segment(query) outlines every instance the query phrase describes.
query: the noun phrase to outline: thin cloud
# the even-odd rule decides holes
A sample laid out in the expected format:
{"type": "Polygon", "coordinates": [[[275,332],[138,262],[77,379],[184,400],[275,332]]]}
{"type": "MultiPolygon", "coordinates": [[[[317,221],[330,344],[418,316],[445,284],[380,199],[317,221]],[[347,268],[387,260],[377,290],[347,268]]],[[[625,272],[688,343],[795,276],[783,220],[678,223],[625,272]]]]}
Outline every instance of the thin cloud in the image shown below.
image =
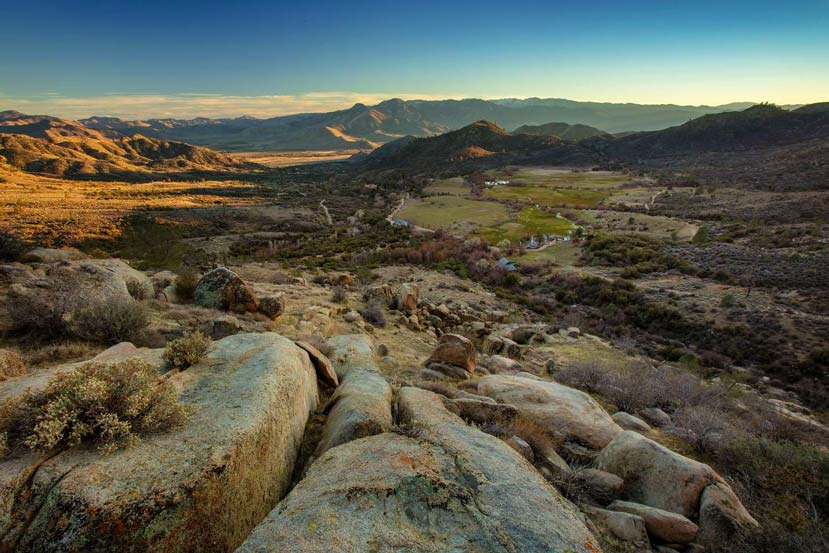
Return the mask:
{"type": "Polygon", "coordinates": [[[393,97],[405,99],[435,99],[458,98],[462,96],[400,93],[313,92],[297,95],[274,95],[242,96],[186,93],[171,95],[135,95],[121,94],[86,97],[65,97],[49,93],[25,98],[0,95],[0,110],[11,109],[31,114],[47,114],[65,118],[76,119],[92,116],[112,116],[129,119],[214,117],[236,117],[244,115],[259,117],[268,117],[307,112],[324,112],[347,108],[357,103],[372,105],[393,97]]]}

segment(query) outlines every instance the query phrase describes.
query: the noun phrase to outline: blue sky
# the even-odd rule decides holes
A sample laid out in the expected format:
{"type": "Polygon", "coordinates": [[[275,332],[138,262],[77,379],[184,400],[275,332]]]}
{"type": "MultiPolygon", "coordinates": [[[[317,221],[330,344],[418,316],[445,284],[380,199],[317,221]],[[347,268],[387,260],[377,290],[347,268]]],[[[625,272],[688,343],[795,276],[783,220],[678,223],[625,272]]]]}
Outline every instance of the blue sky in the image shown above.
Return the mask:
{"type": "Polygon", "coordinates": [[[542,1],[445,1],[252,2],[170,1],[116,2],[2,0],[4,53],[0,58],[0,107],[77,116],[96,114],[131,116],[262,115],[332,109],[358,101],[372,102],[392,95],[408,98],[479,97],[559,97],[584,100],[648,103],[714,104],[745,100],[796,103],[829,100],[829,0],[684,2],[656,1],[542,1]]]}

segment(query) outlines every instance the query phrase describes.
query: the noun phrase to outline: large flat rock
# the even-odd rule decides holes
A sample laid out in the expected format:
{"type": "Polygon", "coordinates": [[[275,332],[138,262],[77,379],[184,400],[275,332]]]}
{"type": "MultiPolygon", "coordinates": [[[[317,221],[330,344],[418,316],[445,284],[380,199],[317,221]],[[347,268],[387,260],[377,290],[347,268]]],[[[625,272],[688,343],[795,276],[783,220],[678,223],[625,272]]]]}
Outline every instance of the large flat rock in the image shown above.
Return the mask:
{"type": "MultiPolygon", "coordinates": [[[[0,550],[24,552],[101,552],[105,551],[218,552],[233,551],[287,491],[308,416],[316,407],[318,399],[316,376],[307,354],[289,340],[273,333],[235,335],[216,342],[210,354],[193,368],[169,376],[181,392],[180,401],[191,410],[186,424],[169,432],[143,438],[137,446],[104,456],[94,450],[72,449],[39,464],[33,455],[11,457],[0,464],[0,550]]],[[[109,360],[134,355],[128,347],[110,356],[109,360]]],[[[0,392],[7,383],[23,389],[21,378],[0,384],[0,392]]]]}
{"type": "Polygon", "coordinates": [[[558,383],[525,376],[501,375],[489,375],[481,378],[477,384],[477,393],[494,399],[500,403],[510,404],[517,408],[521,415],[534,421],[552,432],[563,434],[566,439],[575,440],[596,449],[601,449],[622,431],[605,410],[588,394],[558,383]]]}
{"type": "Polygon", "coordinates": [[[599,546],[572,505],[561,497],[523,457],[502,441],[469,426],[445,409],[439,395],[416,388],[401,388],[398,404],[400,423],[410,430],[406,435],[386,433],[360,439],[330,449],[313,464],[306,476],[252,533],[238,551],[242,553],[285,552],[438,552],[600,552],[599,546]]]}

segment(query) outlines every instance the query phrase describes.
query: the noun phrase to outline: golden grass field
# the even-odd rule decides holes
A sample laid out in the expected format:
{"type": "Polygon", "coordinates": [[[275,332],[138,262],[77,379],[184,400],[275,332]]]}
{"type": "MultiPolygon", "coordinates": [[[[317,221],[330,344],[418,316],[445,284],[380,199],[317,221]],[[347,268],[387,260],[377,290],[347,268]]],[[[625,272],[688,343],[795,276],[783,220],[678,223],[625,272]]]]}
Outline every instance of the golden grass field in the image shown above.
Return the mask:
{"type": "Polygon", "coordinates": [[[72,180],[45,177],[14,171],[2,171],[0,175],[0,230],[10,231],[24,239],[46,244],[71,245],[94,239],[111,239],[121,234],[119,223],[125,216],[150,210],[171,210],[224,205],[248,205],[261,202],[255,185],[238,181],[171,182],[163,181],[136,183],[72,180]],[[234,194],[227,194],[228,187],[233,187],[234,194]]]}
{"type": "Polygon", "coordinates": [[[363,150],[349,150],[311,151],[256,152],[233,152],[233,156],[242,160],[259,164],[274,168],[284,167],[331,161],[341,161],[349,158],[353,155],[361,152],[363,150]]]}

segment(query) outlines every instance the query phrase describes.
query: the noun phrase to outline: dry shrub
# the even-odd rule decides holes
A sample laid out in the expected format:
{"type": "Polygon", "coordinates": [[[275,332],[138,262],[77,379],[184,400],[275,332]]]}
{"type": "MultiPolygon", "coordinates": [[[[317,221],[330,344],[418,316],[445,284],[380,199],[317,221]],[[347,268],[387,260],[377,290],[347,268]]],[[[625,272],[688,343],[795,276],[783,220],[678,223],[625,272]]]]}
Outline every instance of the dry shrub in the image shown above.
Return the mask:
{"type": "Polygon", "coordinates": [[[71,314],[79,305],[83,305],[87,299],[78,294],[72,283],[72,278],[63,281],[55,282],[53,288],[36,292],[11,292],[8,297],[7,308],[16,332],[27,333],[41,339],[56,339],[69,335],[71,314]]]}
{"type": "Polygon", "coordinates": [[[66,342],[51,344],[44,344],[32,349],[23,352],[27,364],[31,367],[38,367],[46,365],[51,365],[73,361],[88,359],[97,354],[101,350],[100,346],[95,345],[85,342],[68,341],[66,342]]]}
{"type": "Polygon", "coordinates": [[[175,280],[175,290],[178,297],[184,300],[193,300],[195,295],[195,290],[199,280],[199,275],[194,270],[187,268],[180,270],[175,280]]]}
{"type": "Polygon", "coordinates": [[[136,300],[143,300],[147,299],[147,291],[145,285],[139,280],[130,278],[126,280],[126,286],[130,296],[136,300]]]}
{"type": "Polygon", "coordinates": [[[26,251],[27,245],[19,238],[13,234],[4,231],[0,231],[0,261],[15,261],[26,251]]]}
{"type": "Polygon", "coordinates": [[[556,380],[566,385],[602,395],[622,410],[633,412],[646,407],[657,407],[671,411],[686,405],[718,405],[725,399],[726,391],[723,387],[705,384],[696,376],[686,371],[667,366],[655,367],[643,364],[633,367],[604,367],[591,363],[579,363],[566,366],[555,372],[556,380]]]}
{"type": "Polygon", "coordinates": [[[346,289],[342,286],[335,286],[332,291],[331,301],[335,303],[344,303],[347,299],[347,293],[346,289]]]}
{"type": "Polygon", "coordinates": [[[73,371],[57,374],[43,391],[30,393],[18,403],[11,421],[6,427],[11,446],[23,446],[41,453],[58,451],[83,444],[93,445],[105,453],[134,444],[142,434],[166,431],[181,423],[185,417],[185,408],[178,403],[175,389],[169,381],[160,379],[157,370],[145,362],[135,359],[111,364],[88,364],[73,371]]]}
{"type": "Polygon", "coordinates": [[[378,303],[372,303],[362,310],[361,309],[360,314],[364,320],[376,327],[382,328],[386,326],[386,321],[383,307],[378,303]]]}
{"type": "Polygon", "coordinates": [[[26,367],[20,355],[14,351],[4,350],[0,349],[0,382],[9,378],[23,375],[27,372],[26,367]]]}
{"type": "Polygon", "coordinates": [[[126,341],[134,341],[149,324],[149,314],[147,309],[144,305],[132,300],[113,299],[106,301],[100,302],[79,310],[73,317],[72,326],[72,332],[82,339],[111,345],[126,341]]]}
{"type": "Polygon", "coordinates": [[[212,339],[198,331],[186,334],[182,337],[174,340],[167,344],[163,356],[169,365],[180,370],[184,370],[195,364],[203,358],[211,348],[212,343],[212,339]]]}

